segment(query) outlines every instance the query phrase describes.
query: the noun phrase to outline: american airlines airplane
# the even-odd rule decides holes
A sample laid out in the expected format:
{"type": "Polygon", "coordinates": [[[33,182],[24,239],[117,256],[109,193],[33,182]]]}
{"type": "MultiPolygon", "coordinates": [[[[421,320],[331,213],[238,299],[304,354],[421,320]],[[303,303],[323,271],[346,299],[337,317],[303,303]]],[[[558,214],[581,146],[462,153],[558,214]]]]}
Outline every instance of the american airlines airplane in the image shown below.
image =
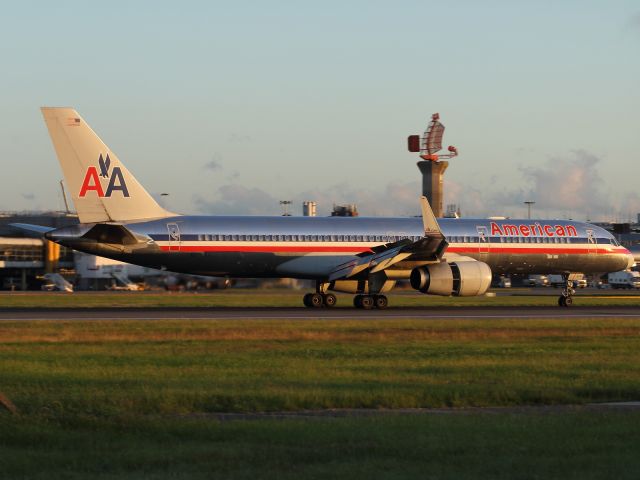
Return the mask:
{"type": "Polygon", "coordinates": [[[354,306],[365,309],[386,308],[388,301],[384,294],[392,289],[398,280],[409,279],[413,288],[425,294],[448,296],[482,296],[490,286],[492,274],[527,273],[562,274],[567,282],[558,301],[560,306],[572,306],[572,276],[578,273],[602,273],[623,270],[633,265],[634,257],[603,228],[585,223],[568,221],[493,219],[436,219],[425,197],[420,198],[422,218],[198,216],[180,215],[165,210],[147,192],[76,111],[70,108],[44,108],[42,112],[79,217],[80,225],[57,229],[21,224],[15,226],[44,234],[47,239],[77,250],[130,263],[169,271],[210,276],[311,279],[316,282],[315,292],[306,294],[303,300],[307,307],[333,307],[337,297],[329,291],[354,293],[354,306]]]}

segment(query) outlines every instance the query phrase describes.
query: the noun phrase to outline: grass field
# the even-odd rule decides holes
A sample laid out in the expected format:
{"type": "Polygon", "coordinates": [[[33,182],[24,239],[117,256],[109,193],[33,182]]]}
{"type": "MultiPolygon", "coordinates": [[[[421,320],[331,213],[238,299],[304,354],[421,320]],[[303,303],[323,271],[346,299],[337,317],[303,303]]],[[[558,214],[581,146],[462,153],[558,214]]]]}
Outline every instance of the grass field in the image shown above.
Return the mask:
{"type": "Polygon", "coordinates": [[[480,478],[637,478],[640,473],[640,412],[587,412],[579,409],[561,413],[483,413],[295,420],[217,421],[213,412],[296,411],[300,409],[438,407],[552,405],[640,399],[640,321],[615,318],[571,319],[431,320],[284,320],[28,321],[0,321],[0,389],[18,408],[19,416],[0,410],[0,478],[480,478]]]}
{"type": "Polygon", "coordinates": [[[401,479],[405,478],[470,479],[637,479],[640,472],[640,448],[637,441],[640,413],[588,413],[577,412],[560,415],[455,415],[305,420],[216,422],[211,420],[177,419],[100,419],[76,418],[66,421],[35,422],[28,419],[7,419],[0,416],[0,477],[8,479],[217,479],[326,479],[401,479]]]}
{"type": "Polygon", "coordinates": [[[24,413],[113,415],[136,414],[173,414],[220,411],[254,411],[364,407],[377,408],[579,403],[606,400],[636,400],[640,398],[640,323],[632,319],[602,319],[582,320],[377,320],[241,321],[213,320],[61,322],[0,322],[0,376],[4,391],[24,413]]]}
{"type": "MultiPolygon", "coordinates": [[[[101,292],[97,293],[81,292],[72,294],[55,292],[41,293],[26,293],[16,292],[0,294],[0,308],[60,308],[165,307],[301,307],[304,291],[283,290],[258,290],[233,289],[222,291],[215,291],[203,293],[129,292],[101,292]]],[[[485,306],[557,306],[558,289],[544,289],[544,294],[531,295],[527,289],[519,291],[514,290],[512,295],[468,297],[450,297],[428,296],[410,291],[389,294],[389,308],[400,307],[485,306]]],[[[597,291],[587,293],[580,291],[574,298],[575,306],[600,306],[615,305],[640,307],[640,295],[628,294],[603,294],[597,291]]],[[[337,308],[345,307],[353,308],[352,295],[338,295],[337,308]]]]}

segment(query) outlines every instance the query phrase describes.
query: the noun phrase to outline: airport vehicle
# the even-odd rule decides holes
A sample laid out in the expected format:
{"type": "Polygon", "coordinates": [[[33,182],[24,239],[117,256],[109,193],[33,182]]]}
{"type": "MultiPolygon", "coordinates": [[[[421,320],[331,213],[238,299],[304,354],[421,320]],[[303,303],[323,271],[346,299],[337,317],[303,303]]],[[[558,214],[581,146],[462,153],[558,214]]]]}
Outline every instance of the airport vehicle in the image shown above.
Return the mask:
{"type": "Polygon", "coordinates": [[[493,278],[492,287],[501,288],[511,288],[512,286],[511,279],[512,278],[501,275],[493,278]]]}
{"type": "Polygon", "coordinates": [[[527,284],[532,287],[540,287],[549,286],[549,279],[547,275],[533,274],[528,276],[527,280],[527,284]]]}
{"type": "MultiPolygon", "coordinates": [[[[548,276],[548,285],[555,287],[562,287],[565,285],[566,281],[563,275],[557,274],[553,274],[548,276]]],[[[572,277],[572,282],[574,287],[579,288],[587,288],[587,281],[583,274],[577,274],[572,277]]]]}
{"type": "Polygon", "coordinates": [[[640,288],[640,272],[626,270],[624,271],[613,272],[608,274],[608,282],[611,288],[618,289],[625,289],[640,288]]]}
{"type": "Polygon", "coordinates": [[[500,275],[512,273],[557,273],[563,275],[566,285],[558,301],[561,306],[571,306],[574,292],[569,281],[576,272],[609,272],[627,268],[634,259],[607,231],[594,225],[570,221],[491,219],[436,219],[425,197],[420,198],[422,218],[192,216],[175,214],[164,209],[154,200],[78,114],[72,108],[43,108],[42,112],[80,220],[82,224],[53,230],[45,227],[16,225],[42,233],[47,239],[78,250],[143,266],[181,273],[236,278],[264,278],[285,277],[316,280],[316,292],[304,295],[304,304],[309,307],[334,306],[337,298],[330,291],[354,293],[354,306],[361,308],[385,308],[387,304],[385,293],[392,289],[398,279],[410,279],[412,287],[425,294],[466,296],[483,295],[489,287],[493,273],[500,275]]]}

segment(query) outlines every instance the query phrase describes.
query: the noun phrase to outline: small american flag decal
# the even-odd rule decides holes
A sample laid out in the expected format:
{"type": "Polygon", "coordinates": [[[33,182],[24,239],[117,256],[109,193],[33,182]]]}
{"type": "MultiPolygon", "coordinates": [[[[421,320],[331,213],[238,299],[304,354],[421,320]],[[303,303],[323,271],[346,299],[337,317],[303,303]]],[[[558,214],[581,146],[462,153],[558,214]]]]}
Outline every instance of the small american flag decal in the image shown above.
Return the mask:
{"type": "Polygon", "coordinates": [[[67,126],[79,126],[80,124],[80,119],[78,118],[68,118],[67,121],[67,126]]]}

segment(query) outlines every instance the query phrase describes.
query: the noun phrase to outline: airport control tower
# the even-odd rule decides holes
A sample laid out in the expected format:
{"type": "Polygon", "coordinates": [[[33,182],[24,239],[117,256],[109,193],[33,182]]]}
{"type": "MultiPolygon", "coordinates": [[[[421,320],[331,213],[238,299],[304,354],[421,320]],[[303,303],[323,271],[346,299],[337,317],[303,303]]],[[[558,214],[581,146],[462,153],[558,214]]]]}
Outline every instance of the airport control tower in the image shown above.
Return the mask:
{"type": "Polygon", "coordinates": [[[459,154],[455,146],[448,146],[448,153],[438,155],[437,153],[442,149],[442,140],[445,128],[443,124],[439,122],[439,113],[432,114],[431,121],[423,135],[412,135],[408,137],[408,148],[410,152],[419,153],[422,160],[416,163],[423,176],[422,183],[422,194],[426,196],[431,206],[436,217],[442,217],[444,213],[443,206],[443,175],[450,162],[442,160],[453,158],[459,154]]]}

